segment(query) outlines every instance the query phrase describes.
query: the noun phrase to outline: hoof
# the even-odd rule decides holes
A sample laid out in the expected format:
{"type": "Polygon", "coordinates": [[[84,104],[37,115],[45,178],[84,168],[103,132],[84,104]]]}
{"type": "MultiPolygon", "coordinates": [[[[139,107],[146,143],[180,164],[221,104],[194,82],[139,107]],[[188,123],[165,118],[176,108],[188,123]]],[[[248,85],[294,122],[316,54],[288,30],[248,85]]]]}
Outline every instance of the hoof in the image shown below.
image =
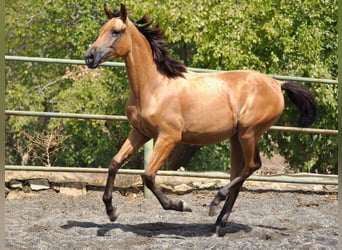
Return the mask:
{"type": "Polygon", "coordinates": [[[191,208],[186,202],[182,201],[181,200],[182,204],[182,211],[185,212],[192,212],[192,209],[191,208]]]}
{"type": "Polygon", "coordinates": [[[224,235],[224,234],[221,229],[223,228],[221,226],[217,226],[216,224],[215,229],[215,235],[218,237],[223,237],[224,235]]]}
{"type": "Polygon", "coordinates": [[[216,206],[210,206],[209,209],[209,216],[214,216],[218,213],[217,212],[218,207],[216,206]]]}
{"type": "Polygon", "coordinates": [[[210,237],[215,238],[224,236],[221,232],[221,227],[218,225],[213,225],[212,229],[206,234],[206,237],[210,237]]]}
{"type": "Polygon", "coordinates": [[[119,215],[117,211],[116,210],[114,211],[110,214],[108,214],[108,216],[111,222],[113,222],[117,220],[118,216],[119,215]]]}

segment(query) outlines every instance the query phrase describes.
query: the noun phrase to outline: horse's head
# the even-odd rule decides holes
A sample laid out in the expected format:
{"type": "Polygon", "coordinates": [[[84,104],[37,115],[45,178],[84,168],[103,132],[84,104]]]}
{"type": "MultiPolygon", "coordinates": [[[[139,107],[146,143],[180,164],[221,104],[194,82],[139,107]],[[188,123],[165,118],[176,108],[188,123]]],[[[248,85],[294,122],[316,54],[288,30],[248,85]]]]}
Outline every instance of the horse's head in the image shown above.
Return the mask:
{"type": "Polygon", "coordinates": [[[101,63],[117,57],[124,57],[129,51],[131,42],[127,27],[128,24],[127,11],[126,7],[122,4],[120,10],[114,10],[113,12],[104,4],[104,11],[108,19],[108,21],[101,28],[99,32],[99,36],[92,46],[86,51],[85,56],[85,62],[89,68],[95,68],[101,63]]]}

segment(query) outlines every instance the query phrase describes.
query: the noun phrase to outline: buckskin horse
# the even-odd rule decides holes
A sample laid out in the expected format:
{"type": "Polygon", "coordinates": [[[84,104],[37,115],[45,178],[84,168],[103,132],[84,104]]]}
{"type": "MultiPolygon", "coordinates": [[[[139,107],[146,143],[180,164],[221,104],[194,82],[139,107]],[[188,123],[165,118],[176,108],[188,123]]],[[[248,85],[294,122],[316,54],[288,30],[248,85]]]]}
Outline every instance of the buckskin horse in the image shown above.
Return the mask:
{"type": "Polygon", "coordinates": [[[300,114],[298,125],[302,127],[312,125],[316,115],[316,106],[313,93],[306,86],[296,83],[279,81],[265,74],[253,71],[239,70],[210,73],[196,73],[188,71],[184,65],[171,57],[167,49],[168,45],[158,25],[152,27],[152,19],[145,16],[136,22],[129,21],[127,8],[122,3],[120,8],[112,11],[104,4],[104,11],[108,20],[100,29],[97,39],[85,54],[85,62],[89,68],[96,68],[103,62],[119,57],[123,58],[128,76],[130,92],[125,109],[128,120],[132,127],[128,137],[110,163],[103,199],[110,221],[115,221],[118,215],[117,210],[112,204],[112,193],[113,183],[118,170],[125,160],[152,138],[156,140],[154,149],[147,167],[142,175],[143,182],[151,190],[165,210],[171,210],[191,212],[191,208],[183,201],[175,201],[166,196],[155,184],[156,174],[174,147],[178,144],[209,145],[230,138],[231,148],[231,162],[230,183],[219,190],[210,204],[209,215],[214,216],[220,202],[225,201],[212,231],[219,235],[221,228],[225,226],[241,187],[246,179],[255,171],[261,167],[261,161],[257,144],[262,134],[274,124],[283,112],[284,104],[283,90],[288,94],[289,98],[298,108],[300,114]]]}

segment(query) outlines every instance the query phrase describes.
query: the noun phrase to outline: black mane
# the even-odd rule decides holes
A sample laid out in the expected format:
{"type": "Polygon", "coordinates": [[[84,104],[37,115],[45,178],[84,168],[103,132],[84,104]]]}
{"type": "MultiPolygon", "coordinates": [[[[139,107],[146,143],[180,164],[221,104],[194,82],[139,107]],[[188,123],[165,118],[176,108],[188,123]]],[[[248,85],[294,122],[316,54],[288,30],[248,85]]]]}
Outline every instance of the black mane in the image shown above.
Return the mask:
{"type": "Polygon", "coordinates": [[[146,16],[144,16],[134,24],[138,29],[145,37],[148,41],[152,50],[153,57],[159,71],[163,74],[170,78],[180,77],[184,77],[183,72],[184,74],[187,70],[184,64],[172,58],[171,57],[168,51],[168,47],[169,45],[165,39],[164,35],[160,28],[158,24],[154,27],[150,27],[153,21],[153,20],[146,16]]]}
{"type": "MultiPolygon", "coordinates": [[[[154,20],[148,17],[149,16],[144,15],[141,19],[133,23],[137,28],[145,37],[148,41],[152,50],[153,57],[159,71],[163,74],[170,78],[180,77],[184,77],[183,73],[187,72],[185,65],[178,61],[172,58],[171,57],[168,51],[169,44],[165,39],[164,35],[160,28],[158,23],[155,27],[150,27],[154,20]]],[[[112,13],[114,18],[120,17],[120,9],[114,9],[112,13]]]]}

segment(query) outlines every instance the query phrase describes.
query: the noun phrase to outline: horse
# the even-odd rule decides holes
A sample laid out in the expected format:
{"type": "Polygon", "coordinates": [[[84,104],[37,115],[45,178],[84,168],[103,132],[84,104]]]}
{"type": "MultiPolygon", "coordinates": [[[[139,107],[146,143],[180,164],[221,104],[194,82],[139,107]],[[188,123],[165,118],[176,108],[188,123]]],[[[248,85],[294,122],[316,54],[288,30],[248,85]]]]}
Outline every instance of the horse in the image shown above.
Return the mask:
{"type": "Polygon", "coordinates": [[[122,3],[119,9],[110,10],[105,3],[104,10],[108,20],[100,29],[98,37],[85,53],[85,62],[88,67],[94,69],[102,63],[119,57],[124,60],[129,83],[130,93],[124,110],[132,128],[122,146],[110,161],[103,199],[110,221],[114,222],[118,216],[117,208],[112,206],[112,195],[113,183],[118,170],[125,161],[150,139],[155,139],[154,149],[146,168],[141,176],[144,183],[152,192],[165,210],[192,212],[190,206],[182,200],[176,201],[171,199],[158,188],[155,182],[156,174],[176,145],[184,144],[201,145],[214,144],[229,138],[231,145],[230,155],[231,159],[230,183],[219,189],[209,206],[209,216],[216,216],[220,202],[225,201],[213,227],[213,233],[220,235],[221,230],[226,224],[241,187],[246,179],[255,171],[260,168],[262,164],[257,143],[264,132],[268,130],[278,119],[283,111],[285,103],[282,89],[298,109],[300,114],[298,125],[302,127],[309,126],[314,122],[317,109],[313,93],[305,86],[298,83],[279,81],[265,74],[250,70],[238,70],[209,73],[197,73],[189,71],[184,64],[172,58],[168,50],[168,44],[163,33],[158,25],[152,25],[153,20],[145,15],[136,22],[129,20],[128,10],[122,3]]]}

